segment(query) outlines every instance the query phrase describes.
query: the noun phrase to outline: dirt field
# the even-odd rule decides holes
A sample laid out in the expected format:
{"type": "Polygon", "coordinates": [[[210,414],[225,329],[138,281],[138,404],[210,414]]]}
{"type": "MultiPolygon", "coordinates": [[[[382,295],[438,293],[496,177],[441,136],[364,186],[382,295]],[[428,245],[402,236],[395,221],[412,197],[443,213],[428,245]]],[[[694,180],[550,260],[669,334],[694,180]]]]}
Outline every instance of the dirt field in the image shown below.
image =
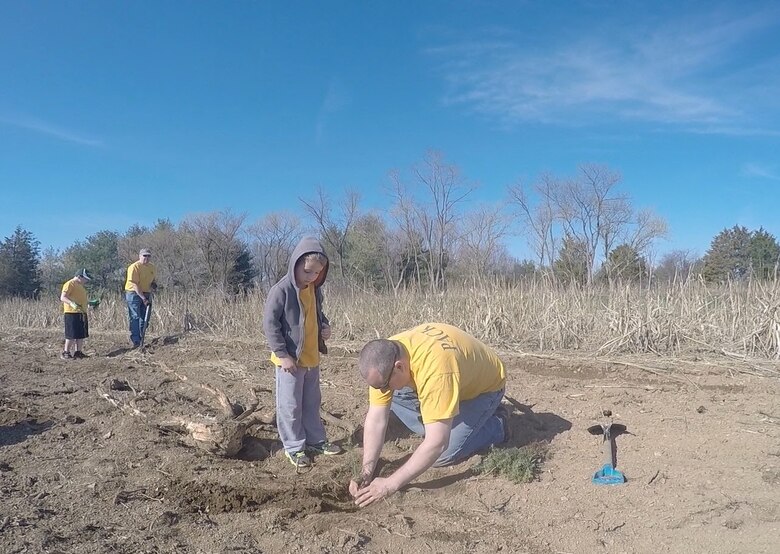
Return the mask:
{"type": "MultiPolygon", "coordinates": [[[[260,412],[273,411],[273,377],[260,344],[218,342],[193,336],[153,338],[148,354],[123,351],[124,335],[97,335],[88,341],[89,360],[59,361],[59,334],[19,331],[0,335],[0,550],[4,553],[271,553],[275,552],[538,553],[780,553],[780,364],[761,363],[761,368],[728,358],[669,360],[657,358],[605,360],[526,356],[518,352],[502,352],[509,371],[508,393],[515,401],[513,446],[536,440],[549,442],[551,455],[537,481],[522,485],[472,472],[478,458],[451,468],[429,470],[410,486],[382,503],[360,510],[351,503],[345,488],[358,454],[367,393],[355,369],[355,345],[334,345],[322,364],[324,408],[345,425],[328,424],[330,437],[349,449],[345,456],[318,458],[312,470],[298,475],[281,455],[273,426],[254,424],[237,459],[220,459],[192,445],[186,433],[159,427],[176,416],[216,413],[214,397],[198,386],[204,383],[225,391],[232,400],[247,403],[251,387],[260,387],[260,412]],[[605,408],[631,432],[617,438],[618,467],[629,477],[626,485],[598,487],[589,479],[602,462],[599,438],[586,433],[605,408]]],[[[419,441],[393,425],[384,453],[387,471],[400,462],[419,441]]]]}

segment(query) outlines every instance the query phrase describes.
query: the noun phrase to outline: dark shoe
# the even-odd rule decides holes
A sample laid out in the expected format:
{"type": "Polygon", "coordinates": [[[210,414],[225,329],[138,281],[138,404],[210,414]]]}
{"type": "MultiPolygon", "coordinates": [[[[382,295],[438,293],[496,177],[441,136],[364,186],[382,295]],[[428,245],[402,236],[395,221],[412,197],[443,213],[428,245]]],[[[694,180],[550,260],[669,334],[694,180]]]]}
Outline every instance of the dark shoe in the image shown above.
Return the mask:
{"type": "Polygon", "coordinates": [[[311,451],[319,454],[328,455],[336,455],[342,453],[342,450],[339,446],[326,441],[313,445],[307,445],[307,449],[311,451]]]}
{"type": "Polygon", "coordinates": [[[292,453],[285,451],[285,455],[287,458],[296,469],[308,467],[311,465],[311,461],[304,451],[300,451],[292,453]]]}
{"type": "Polygon", "coordinates": [[[504,440],[500,444],[505,444],[509,442],[512,438],[512,431],[510,421],[510,413],[507,407],[502,404],[496,410],[494,415],[501,421],[504,434],[504,440]]]}
{"type": "Polygon", "coordinates": [[[140,342],[133,342],[132,345],[133,343],[133,348],[139,348],[140,346],[140,342]]]}
{"type": "Polygon", "coordinates": [[[70,353],[71,352],[65,351],[63,351],[60,355],[60,359],[64,360],[68,360],[73,358],[70,353]]]}
{"type": "Polygon", "coordinates": [[[81,351],[76,351],[73,355],[72,357],[75,359],[84,359],[89,357],[81,351]]]}

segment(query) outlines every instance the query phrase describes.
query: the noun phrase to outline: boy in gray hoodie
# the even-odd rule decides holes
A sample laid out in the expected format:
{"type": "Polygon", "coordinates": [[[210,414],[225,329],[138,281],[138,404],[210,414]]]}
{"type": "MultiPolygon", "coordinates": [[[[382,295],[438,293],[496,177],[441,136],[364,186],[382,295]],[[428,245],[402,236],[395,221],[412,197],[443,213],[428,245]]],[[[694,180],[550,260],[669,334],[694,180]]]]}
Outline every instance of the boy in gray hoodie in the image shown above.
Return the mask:
{"type": "Polygon", "coordinates": [[[306,451],[329,455],[341,453],[341,448],[327,441],[325,429],[319,414],[321,399],[319,362],[321,353],[328,353],[324,341],[331,336],[329,321],[322,310],[322,286],[327,276],[329,261],[320,242],[315,237],[304,237],[295,248],[289,262],[287,274],[269,290],[264,309],[263,326],[271,354],[271,360],[276,367],[276,404],[277,426],[287,459],[297,468],[306,467],[312,463],[306,451]]]}

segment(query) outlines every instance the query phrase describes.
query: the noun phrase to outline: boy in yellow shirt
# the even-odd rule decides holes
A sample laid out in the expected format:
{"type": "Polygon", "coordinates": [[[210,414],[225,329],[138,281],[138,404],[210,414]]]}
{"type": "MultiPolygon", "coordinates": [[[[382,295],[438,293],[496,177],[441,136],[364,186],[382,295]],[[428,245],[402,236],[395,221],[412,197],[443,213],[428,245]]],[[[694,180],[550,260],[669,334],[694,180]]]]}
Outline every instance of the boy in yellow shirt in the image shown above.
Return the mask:
{"type": "Polygon", "coordinates": [[[263,326],[273,362],[276,367],[276,399],[277,427],[287,458],[296,469],[312,465],[308,453],[331,455],[341,453],[341,447],[326,441],[326,432],[320,416],[321,395],[320,382],[320,353],[328,353],[324,341],[331,337],[330,324],[322,309],[323,298],[321,288],[327,276],[329,262],[321,243],[315,237],[304,237],[295,248],[289,262],[287,274],[270,289],[264,308],[263,326]]]}
{"type": "Polygon", "coordinates": [[[84,339],[88,338],[88,318],[87,314],[88,296],[84,284],[92,279],[86,269],[80,269],[73,278],[63,284],[60,299],[63,304],[64,316],[65,338],[63,351],[60,356],[62,360],[88,358],[83,352],[84,339]]]}

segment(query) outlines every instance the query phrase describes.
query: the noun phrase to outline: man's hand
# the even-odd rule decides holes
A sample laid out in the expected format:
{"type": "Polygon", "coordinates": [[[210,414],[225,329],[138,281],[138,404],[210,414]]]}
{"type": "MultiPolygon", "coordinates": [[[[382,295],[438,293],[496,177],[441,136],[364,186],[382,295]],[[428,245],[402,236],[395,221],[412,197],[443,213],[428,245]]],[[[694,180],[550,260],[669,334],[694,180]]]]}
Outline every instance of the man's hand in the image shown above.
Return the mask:
{"type": "Polygon", "coordinates": [[[364,479],[359,482],[354,480],[350,480],[349,487],[349,491],[353,498],[357,495],[358,491],[366,485],[364,479]]]}
{"type": "MultiPolygon", "coordinates": [[[[355,504],[361,507],[365,507],[379,500],[381,500],[395,493],[397,489],[393,488],[389,479],[381,478],[376,478],[364,487],[358,489],[353,495],[355,499],[355,504]]],[[[354,481],[350,483],[350,491],[352,494],[352,484],[354,481]]]]}
{"type": "Polygon", "coordinates": [[[77,303],[73,301],[70,301],[69,304],[70,308],[76,310],[81,310],[81,306],[77,303]]]}
{"type": "Polygon", "coordinates": [[[321,331],[322,338],[325,340],[329,340],[331,338],[332,332],[331,327],[328,325],[323,325],[321,331]]]}
{"type": "Polygon", "coordinates": [[[287,372],[290,373],[296,372],[298,368],[296,362],[293,358],[289,357],[285,357],[280,359],[282,369],[287,372]]]}

